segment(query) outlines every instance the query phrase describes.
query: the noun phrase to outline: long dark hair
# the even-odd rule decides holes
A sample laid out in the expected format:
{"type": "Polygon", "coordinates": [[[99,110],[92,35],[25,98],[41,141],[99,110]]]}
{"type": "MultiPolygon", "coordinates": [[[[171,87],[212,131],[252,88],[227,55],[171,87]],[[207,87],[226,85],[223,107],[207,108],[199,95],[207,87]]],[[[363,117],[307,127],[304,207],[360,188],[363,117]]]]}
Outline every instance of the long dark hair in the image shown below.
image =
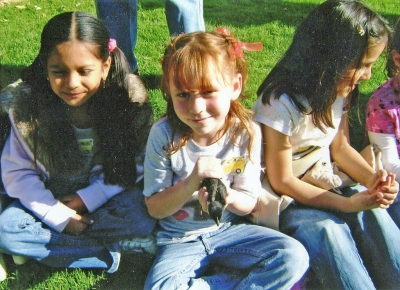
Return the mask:
{"type": "Polygon", "coordinates": [[[66,111],[68,106],[52,91],[47,79],[47,60],[58,44],[74,40],[86,43],[96,57],[105,62],[111,55],[112,63],[106,81],[88,101],[88,108],[94,123],[93,127],[100,140],[100,152],[106,183],[118,184],[124,186],[134,186],[137,177],[135,164],[138,156],[142,154],[146,143],[148,132],[152,122],[152,111],[149,103],[132,102],[129,92],[135,89],[130,87],[129,76],[129,66],[122,51],[117,47],[110,53],[108,48],[109,38],[109,33],[101,21],[89,13],[81,12],[67,12],[54,16],[45,26],[41,35],[41,45],[39,53],[31,65],[22,72],[22,79],[31,86],[31,94],[23,107],[27,109],[19,118],[28,118],[23,121],[30,122],[34,141],[31,145],[36,159],[44,164],[50,175],[54,172],[61,170],[66,173],[81,165],[80,154],[71,124],[68,119],[66,111]]]}
{"type": "Polygon", "coordinates": [[[368,47],[387,40],[390,34],[390,29],[386,20],[359,1],[326,1],[313,10],[300,25],[295,32],[293,40],[289,48],[279,62],[271,71],[258,89],[257,93],[262,99],[263,104],[269,103],[270,98],[278,98],[283,94],[287,94],[298,110],[304,114],[309,113],[299,99],[305,98],[311,108],[311,114],[314,125],[324,131],[324,126],[333,127],[331,112],[331,107],[336,98],[336,84],[345,71],[350,67],[359,68],[368,47]]]}
{"type": "Polygon", "coordinates": [[[400,19],[399,17],[395,26],[393,35],[392,42],[391,41],[388,48],[387,61],[386,68],[388,76],[391,77],[395,76],[396,74],[400,72],[400,68],[396,66],[392,56],[391,51],[394,50],[398,53],[400,54],[400,19]]]}

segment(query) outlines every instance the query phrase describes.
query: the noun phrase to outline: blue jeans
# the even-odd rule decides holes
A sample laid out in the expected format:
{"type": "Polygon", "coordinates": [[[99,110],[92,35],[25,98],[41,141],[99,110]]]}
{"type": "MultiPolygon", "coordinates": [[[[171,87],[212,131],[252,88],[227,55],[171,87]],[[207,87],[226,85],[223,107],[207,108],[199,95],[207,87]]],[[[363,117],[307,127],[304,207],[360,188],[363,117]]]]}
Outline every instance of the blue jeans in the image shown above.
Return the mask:
{"type": "Polygon", "coordinates": [[[214,232],[203,234],[194,241],[182,243],[177,242],[165,245],[160,247],[155,260],[146,280],[145,289],[261,289],[290,289],[296,282],[300,280],[308,268],[308,255],[303,246],[295,240],[274,230],[258,226],[246,224],[239,224],[233,225],[227,223],[214,232]]]}
{"type": "MultiPolygon", "coordinates": [[[[133,72],[138,69],[138,62],[134,52],[137,41],[137,30],[138,24],[137,20],[138,0],[95,0],[97,16],[101,19],[109,31],[110,37],[116,39],[117,45],[124,53],[133,72]]],[[[182,32],[187,33],[195,31],[205,31],[205,26],[203,16],[203,0],[165,0],[165,12],[170,35],[171,36],[180,34],[182,32]]]]}
{"type": "Polygon", "coordinates": [[[75,268],[100,268],[107,269],[111,273],[117,271],[120,260],[120,252],[118,242],[125,239],[130,239],[136,236],[148,236],[152,231],[155,225],[155,220],[148,215],[142,192],[138,189],[123,191],[115,196],[99,209],[89,215],[95,223],[78,236],[74,236],[56,232],[45,225],[23,206],[18,200],[13,202],[0,216],[0,252],[9,254],[26,256],[52,267],[75,268]]]}
{"type": "MultiPolygon", "coordinates": [[[[400,200],[397,200],[396,203],[393,204],[389,207],[388,212],[389,214],[392,218],[398,227],[400,228],[400,200]]],[[[398,199],[400,197],[399,195],[398,199]]]]}
{"type": "MultiPolygon", "coordinates": [[[[310,258],[310,274],[317,279],[324,289],[375,289],[375,287],[383,289],[398,289],[400,278],[400,231],[386,211],[382,209],[377,209],[356,213],[348,214],[330,211],[326,211],[299,205],[291,205],[280,214],[280,230],[300,241],[308,251],[310,258]]],[[[360,186],[345,189],[344,195],[349,196],[364,189],[360,186]]]]}
{"type": "Polygon", "coordinates": [[[196,31],[204,31],[205,27],[203,15],[203,0],[165,0],[165,12],[170,35],[170,36],[174,36],[178,35],[182,33],[188,33],[196,31]]]}
{"type": "Polygon", "coordinates": [[[110,37],[115,39],[117,41],[117,45],[124,53],[133,72],[138,69],[138,62],[135,56],[134,51],[136,47],[137,37],[137,0],[95,0],[97,16],[101,19],[109,31],[110,37]]]}
{"type": "Polygon", "coordinates": [[[0,192],[0,215],[2,211],[10,204],[12,200],[9,196],[4,193],[6,192],[0,192]]]}

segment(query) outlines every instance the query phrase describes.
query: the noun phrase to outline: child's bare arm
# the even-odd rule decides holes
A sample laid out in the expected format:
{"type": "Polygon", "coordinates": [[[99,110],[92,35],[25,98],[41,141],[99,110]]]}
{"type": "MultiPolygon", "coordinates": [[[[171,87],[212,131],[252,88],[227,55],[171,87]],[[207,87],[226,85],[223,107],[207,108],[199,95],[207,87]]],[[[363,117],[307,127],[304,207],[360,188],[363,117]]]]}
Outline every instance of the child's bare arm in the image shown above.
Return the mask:
{"type": "Polygon", "coordinates": [[[289,137],[273,129],[263,125],[264,140],[274,140],[274,142],[269,142],[265,144],[264,157],[270,183],[273,189],[278,193],[290,196],[298,202],[317,208],[323,208],[334,209],[345,212],[355,212],[362,211],[378,207],[380,198],[382,198],[382,194],[372,190],[358,193],[349,198],[331,192],[307,183],[293,176],[292,167],[292,152],[289,137]]]}
{"type": "Polygon", "coordinates": [[[191,174],[186,178],[174,185],[159,192],[154,194],[150,197],[146,197],[145,200],[149,213],[153,218],[161,219],[174,214],[187,202],[192,198],[193,193],[199,189],[202,180],[207,177],[220,178],[223,176],[223,172],[220,160],[214,157],[200,157],[197,162],[191,174]]]}
{"type": "MultiPolygon", "coordinates": [[[[355,149],[351,147],[344,133],[346,124],[341,123],[339,130],[330,147],[332,157],[340,166],[342,170],[355,180],[359,182],[363,185],[368,188],[367,195],[371,195],[376,196],[371,205],[377,205],[375,207],[386,208],[392,204],[397,195],[398,189],[398,185],[393,176],[396,177],[391,173],[387,173],[386,170],[379,170],[375,172],[364,159],[355,149]]],[[[355,207],[361,200],[365,200],[365,198],[355,196],[353,199],[358,201],[354,203],[355,207]]]]}

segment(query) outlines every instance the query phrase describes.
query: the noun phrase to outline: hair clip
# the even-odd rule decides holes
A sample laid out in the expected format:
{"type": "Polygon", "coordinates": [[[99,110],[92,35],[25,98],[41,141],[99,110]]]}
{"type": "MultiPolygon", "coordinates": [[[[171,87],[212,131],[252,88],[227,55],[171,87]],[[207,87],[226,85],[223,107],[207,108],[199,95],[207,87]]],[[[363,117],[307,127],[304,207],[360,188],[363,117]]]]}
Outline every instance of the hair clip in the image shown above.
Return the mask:
{"type": "Polygon", "coordinates": [[[360,23],[357,27],[357,31],[361,37],[362,36],[365,34],[365,30],[363,28],[361,24],[360,23]]]}
{"type": "Polygon", "coordinates": [[[232,44],[231,51],[232,54],[240,58],[244,57],[243,49],[245,49],[249,51],[261,51],[263,46],[261,42],[246,43],[235,39],[231,31],[227,28],[217,28],[216,33],[219,35],[224,36],[231,39],[232,44]]]}
{"type": "Polygon", "coordinates": [[[110,38],[108,44],[108,48],[109,52],[113,52],[116,47],[117,47],[117,43],[115,39],[110,38]]]}

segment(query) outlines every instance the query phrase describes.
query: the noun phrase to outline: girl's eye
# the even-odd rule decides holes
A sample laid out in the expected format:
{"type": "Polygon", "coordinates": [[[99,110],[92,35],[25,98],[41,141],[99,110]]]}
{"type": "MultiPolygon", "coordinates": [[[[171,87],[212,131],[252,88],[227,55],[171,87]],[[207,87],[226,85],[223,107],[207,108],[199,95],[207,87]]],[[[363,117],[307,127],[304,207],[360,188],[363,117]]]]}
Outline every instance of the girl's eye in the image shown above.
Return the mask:
{"type": "Polygon", "coordinates": [[[62,77],[66,75],[66,72],[64,71],[53,71],[50,73],[57,77],[62,77]]]}
{"type": "Polygon", "coordinates": [[[83,70],[79,72],[81,73],[80,74],[85,76],[86,75],[87,75],[93,71],[91,70],[83,70]]]}
{"type": "Polygon", "coordinates": [[[188,92],[182,92],[176,95],[180,98],[189,98],[190,97],[190,93],[188,92]]]}

